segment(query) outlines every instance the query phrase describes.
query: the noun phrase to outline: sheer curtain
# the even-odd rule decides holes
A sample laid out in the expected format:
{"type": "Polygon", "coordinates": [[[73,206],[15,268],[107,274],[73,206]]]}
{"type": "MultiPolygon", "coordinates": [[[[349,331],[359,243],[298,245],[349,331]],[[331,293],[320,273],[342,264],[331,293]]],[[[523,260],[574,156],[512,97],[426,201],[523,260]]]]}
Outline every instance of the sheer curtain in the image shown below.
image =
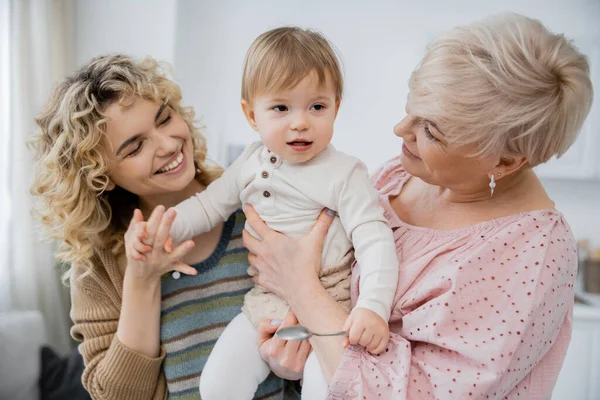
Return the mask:
{"type": "Polygon", "coordinates": [[[0,0],[0,312],[5,310],[10,301],[10,283],[8,271],[6,263],[6,255],[8,252],[8,223],[10,214],[8,188],[8,176],[9,172],[3,160],[7,160],[9,152],[9,137],[10,115],[8,107],[10,99],[9,92],[9,51],[8,40],[10,28],[9,23],[9,4],[8,0],[0,0]]]}
{"type": "Polygon", "coordinates": [[[33,169],[32,157],[26,146],[27,139],[35,132],[34,117],[40,110],[57,81],[70,70],[69,46],[72,8],[72,0],[0,0],[0,68],[1,74],[0,131],[0,311],[37,309],[43,312],[50,344],[59,352],[68,351],[70,341],[68,334],[69,325],[68,306],[65,300],[65,291],[60,282],[50,243],[40,241],[40,229],[30,212],[33,200],[29,193],[33,169]]]}

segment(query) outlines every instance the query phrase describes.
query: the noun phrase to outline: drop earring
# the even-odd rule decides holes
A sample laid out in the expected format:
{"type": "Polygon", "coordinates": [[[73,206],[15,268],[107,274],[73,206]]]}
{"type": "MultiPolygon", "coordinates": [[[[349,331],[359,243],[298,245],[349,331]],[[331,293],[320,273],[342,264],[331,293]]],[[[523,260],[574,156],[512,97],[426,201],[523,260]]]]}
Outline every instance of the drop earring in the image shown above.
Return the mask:
{"type": "Polygon", "coordinates": [[[490,196],[492,197],[494,193],[494,188],[495,190],[496,184],[494,174],[492,174],[490,180],[489,186],[491,190],[491,194],[490,196]]]}

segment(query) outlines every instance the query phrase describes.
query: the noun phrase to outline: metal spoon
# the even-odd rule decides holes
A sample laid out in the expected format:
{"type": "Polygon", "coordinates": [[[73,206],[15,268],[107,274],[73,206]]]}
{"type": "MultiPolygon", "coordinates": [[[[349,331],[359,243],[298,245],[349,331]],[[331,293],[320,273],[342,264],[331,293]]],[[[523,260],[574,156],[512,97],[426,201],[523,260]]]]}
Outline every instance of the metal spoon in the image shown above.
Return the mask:
{"type": "Polygon", "coordinates": [[[278,337],[285,340],[304,340],[308,339],[312,336],[347,336],[349,332],[345,331],[341,331],[332,333],[316,333],[312,332],[303,326],[297,325],[296,326],[284,327],[281,328],[274,334],[278,337]]]}

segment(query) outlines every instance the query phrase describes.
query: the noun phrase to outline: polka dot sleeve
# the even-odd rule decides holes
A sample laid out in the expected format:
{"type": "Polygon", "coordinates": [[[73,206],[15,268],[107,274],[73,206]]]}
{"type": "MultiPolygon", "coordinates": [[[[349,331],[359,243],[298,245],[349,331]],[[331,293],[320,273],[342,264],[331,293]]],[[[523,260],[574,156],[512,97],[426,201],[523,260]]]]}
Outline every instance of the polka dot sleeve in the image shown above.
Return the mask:
{"type": "Polygon", "coordinates": [[[432,234],[414,257],[399,248],[401,271],[395,306],[390,322],[391,338],[388,348],[383,354],[375,357],[356,345],[347,350],[330,385],[329,399],[549,399],[570,338],[574,283],[577,265],[575,241],[560,213],[546,212],[532,212],[507,223],[488,224],[479,231],[438,239],[432,234]]]}

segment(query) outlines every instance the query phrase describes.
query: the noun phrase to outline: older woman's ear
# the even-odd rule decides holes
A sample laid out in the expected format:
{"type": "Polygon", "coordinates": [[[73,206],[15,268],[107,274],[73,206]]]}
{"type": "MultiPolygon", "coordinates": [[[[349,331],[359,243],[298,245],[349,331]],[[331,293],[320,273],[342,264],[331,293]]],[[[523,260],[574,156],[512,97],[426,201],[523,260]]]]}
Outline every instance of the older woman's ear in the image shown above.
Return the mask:
{"type": "Polygon", "coordinates": [[[505,156],[501,157],[498,163],[492,172],[493,172],[497,179],[504,177],[520,170],[520,169],[529,165],[526,157],[522,156],[505,156]]]}

